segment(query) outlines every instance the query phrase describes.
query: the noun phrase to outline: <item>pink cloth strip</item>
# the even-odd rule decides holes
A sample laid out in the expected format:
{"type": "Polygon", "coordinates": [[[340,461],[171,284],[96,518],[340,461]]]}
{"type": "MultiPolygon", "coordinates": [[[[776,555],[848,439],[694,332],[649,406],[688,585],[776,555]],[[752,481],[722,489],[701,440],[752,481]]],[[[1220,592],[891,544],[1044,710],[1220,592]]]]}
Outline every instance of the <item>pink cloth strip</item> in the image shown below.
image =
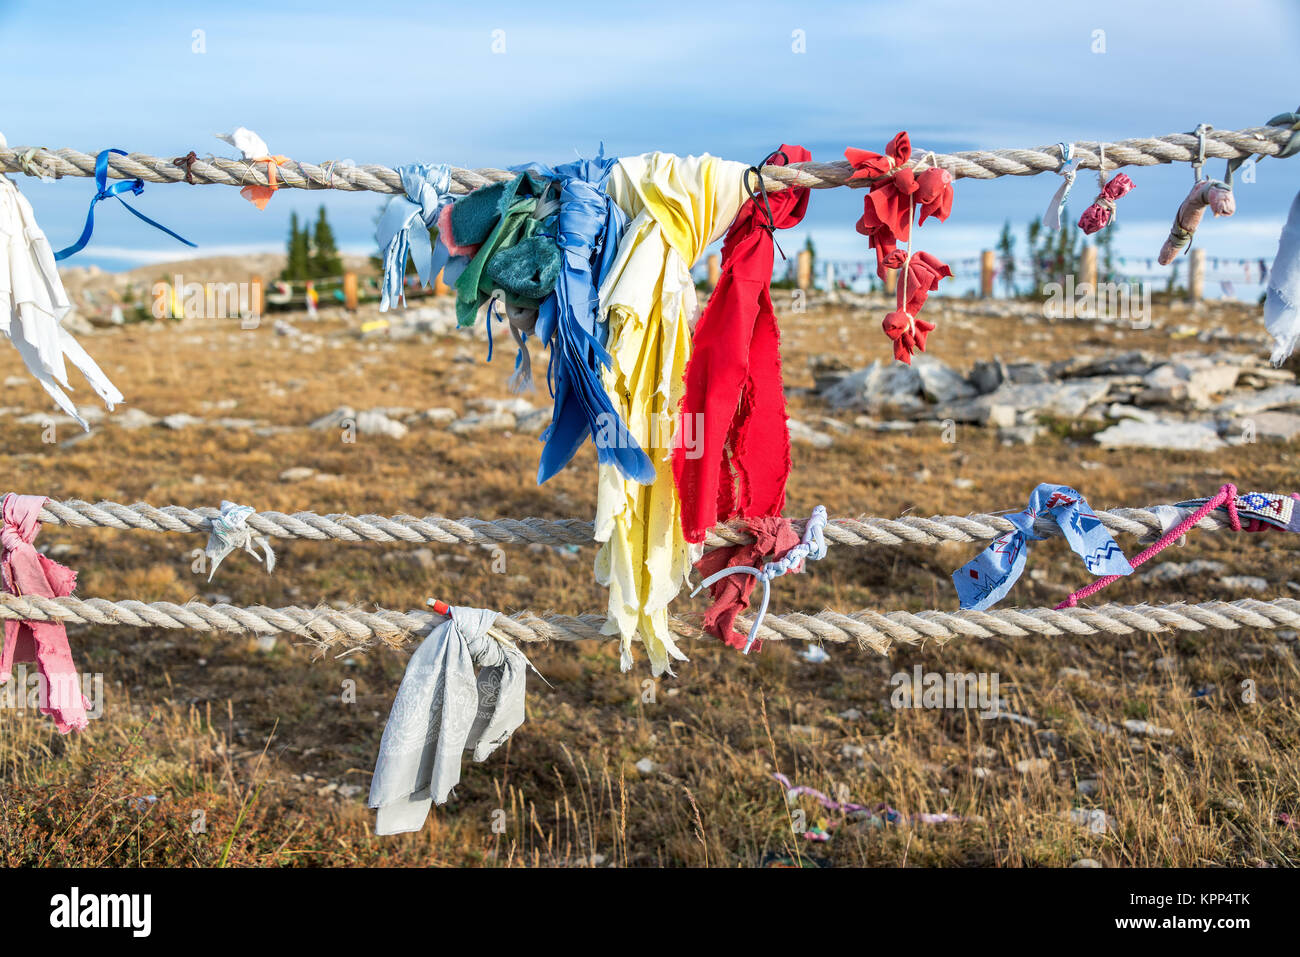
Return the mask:
{"type": "MultiPolygon", "coordinates": [[[[4,644],[0,656],[0,685],[10,680],[14,661],[35,661],[45,685],[45,699],[40,708],[41,713],[52,717],[60,734],[86,729],[88,701],[83,697],[64,625],[56,621],[10,620],[4,622],[4,644]]],[[[40,529],[39,515],[47,500],[44,496],[23,496],[11,493],[4,497],[0,510],[2,521],[0,528],[0,573],[5,589],[12,594],[53,598],[69,596],[75,587],[77,573],[37,552],[32,543],[40,529]]]]}
{"type": "MultiPolygon", "coordinates": [[[[1242,527],[1236,506],[1237,487],[1229,482],[1192,514],[1170,530],[1155,543],[1130,561],[1130,565],[1135,569],[1176,541],[1213,510],[1226,504],[1231,526],[1234,531],[1241,531],[1242,527]]],[[[1109,575],[1097,579],[1088,585],[1073,593],[1057,606],[1056,610],[1077,606],[1079,600],[1091,596],[1122,576],[1109,575]]]]}

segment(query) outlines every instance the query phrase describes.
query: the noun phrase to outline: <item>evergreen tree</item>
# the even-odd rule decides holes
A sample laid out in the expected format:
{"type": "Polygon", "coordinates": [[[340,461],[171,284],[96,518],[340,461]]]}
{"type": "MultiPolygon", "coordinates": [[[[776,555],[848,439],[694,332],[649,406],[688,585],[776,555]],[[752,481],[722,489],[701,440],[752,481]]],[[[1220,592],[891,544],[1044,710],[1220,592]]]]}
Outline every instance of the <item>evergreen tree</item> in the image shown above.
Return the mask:
{"type": "Polygon", "coordinates": [[[321,204],[315,227],[309,270],[311,278],[325,278],[336,277],[342,274],[343,270],[342,260],[336,245],[332,230],[327,220],[325,207],[321,204]]]}
{"type": "Polygon", "coordinates": [[[286,253],[286,264],[279,278],[287,281],[309,279],[310,239],[308,230],[300,228],[297,212],[291,213],[290,230],[286,253]]]}
{"type": "Polygon", "coordinates": [[[1043,268],[1042,255],[1039,245],[1039,240],[1043,232],[1041,217],[1037,217],[1028,224],[1027,235],[1029,252],[1031,264],[1031,294],[1037,296],[1043,283],[1043,268]]]}
{"type": "Polygon", "coordinates": [[[1015,294],[1014,278],[1015,270],[1014,254],[1015,239],[1011,231],[1009,218],[1005,223],[999,239],[997,248],[1000,255],[1000,266],[1005,295],[1012,298],[1015,294]]]}

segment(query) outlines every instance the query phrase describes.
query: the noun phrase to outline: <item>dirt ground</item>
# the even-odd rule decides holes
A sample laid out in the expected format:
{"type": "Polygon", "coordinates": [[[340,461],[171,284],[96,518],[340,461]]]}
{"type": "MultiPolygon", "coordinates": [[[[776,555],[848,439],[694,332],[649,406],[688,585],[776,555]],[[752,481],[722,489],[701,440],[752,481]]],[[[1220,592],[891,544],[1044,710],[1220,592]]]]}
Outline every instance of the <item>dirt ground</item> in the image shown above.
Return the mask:
{"type": "MultiPolygon", "coordinates": [[[[805,661],[805,648],[771,643],[749,658],[700,639],[673,676],[651,682],[644,656],[624,675],[613,644],[590,642],[529,650],[551,687],[530,680],[527,722],[503,750],[482,764],[467,763],[456,795],[419,834],[378,839],[365,803],[374,756],[407,653],[381,650],[332,659],[291,643],[176,631],[71,626],[78,669],[103,674],[106,713],[83,734],[61,738],[41,715],[0,708],[0,857],[5,865],[864,865],[1290,865],[1300,860],[1299,648],[1294,633],[1256,632],[971,641],[897,649],[887,658],[830,645],[826,662],[805,661]],[[894,710],[889,676],[919,664],[928,672],[995,672],[1012,709],[1033,721],[981,720],[970,710],[894,710]],[[898,811],[845,817],[804,796],[788,803],[774,773],[851,802],[898,811]],[[1138,719],[1173,732],[1145,737],[1105,731],[1138,719]],[[830,834],[825,842],[798,837],[791,824],[830,834]],[[912,818],[919,813],[954,815],[942,824],[912,818]]],[[[491,432],[460,437],[419,423],[402,439],[362,436],[354,445],[303,426],[337,407],[463,410],[473,397],[506,397],[512,349],[486,364],[484,342],[458,336],[360,340],[343,314],[326,309],[305,340],[223,321],[131,325],[82,339],[132,405],[152,414],[249,418],[290,429],[259,435],[248,428],[123,429],[109,416],[89,435],[17,419],[50,406],[11,348],[1,349],[7,489],[50,497],[215,507],[225,498],[264,510],[496,517],[591,517],[595,503],[595,458],[589,445],[559,477],[538,488],[536,436],[491,432]],[[316,470],[305,481],[280,480],[294,466],[316,470]]],[[[1299,484],[1292,445],[1265,441],[1212,453],[1105,451],[1064,422],[1031,448],[1001,446],[993,430],[964,425],[949,443],[932,427],[877,433],[843,413],[831,448],[795,445],[787,515],[804,517],[819,502],[834,516],[968,513],[1020,508],[1039,481],[1076,486],[1096,508],[1146,505],[1210,494],[1228,479],[1247,489],[1294,491],[1299,484]]],[[[211,585],[191,567],[202,536],[46,526],[38,540],[79,573],[79,596],[278,605],[334,602],[416,610],[428,597],[504,611],[595,613],[605,605],[590,568],[596,549],[506,546],[504,571],[489,548],[433,545],[431,558],[405,546],[280,541],[272,577],[244,553],[228,557],[211,585]]],[[[964,371],[978,358],[1058,358],[1126,349],[1264,352],[1258,307],[1158,307],[1152,329],[978,314],[931,299],[931,354],[964,371]],[[1198,346],[1188,328],[1247,334],[1237,344],[1198,346]]],[[[835,548],[809,572],[774,584],[773,611],[956,608],[950,574],[981,546],[835,548]]],[[[856,368],[890,354],[879,326],[884,310],[820,306],[792,315],[777,292],[792,417],[826,431],[827,407],[811,394],[813,362],[832,356],[856,368]]],[[[1199,533],[1170,559],[1210,558],[1271,583],[1267,594],[1242,596],[1209,575],[1168,586],[1124,579],[1107,596],[1124,603],[1291,596],[1291,540],[1199,533]]],[[[1034,544],[1027,573],[1004,605],[1052,605],[1085,581],[1085,570],[1058,540],[1034,544]]],[[[705,603],[681,597],[678,613],[699,614],[705,603]]]]}

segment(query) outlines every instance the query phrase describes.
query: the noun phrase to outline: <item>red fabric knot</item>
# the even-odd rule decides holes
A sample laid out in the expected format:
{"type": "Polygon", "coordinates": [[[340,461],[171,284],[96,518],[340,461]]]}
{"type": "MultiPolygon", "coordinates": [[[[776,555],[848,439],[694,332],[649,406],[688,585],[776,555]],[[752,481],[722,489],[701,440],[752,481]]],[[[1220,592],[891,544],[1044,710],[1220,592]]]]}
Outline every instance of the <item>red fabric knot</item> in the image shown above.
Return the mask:
{"type": "Polygon", "coordinates": [[[869,247],[877,252],[877,275],[883,279],[887,269],[902,267],[904,256],[897,249],[898,244],[909,240],[913,208],[920,209],[919,226],[931,216],[945,222],[951,211],[953,200],[953,178],[947,170],[933,166],[920,173],[905,167],[911,156],[910,138],[904,130],[891,139],[884,155],[855,148],[846,149],[845,158],[855,170],[849,180],[868,180],[871,188],[864,200],[864,211],[856,225],[857,231],[869,238],[869,247]]]}
{"type": "MultiPolygon", "coordinates": [[[[790,444],[782,376],[779,329],[770,293],[775,244],[770,226],[784,230],[800,223],[807,211],[810,189],[795,187],[766,195],[768,204],[752,199],[745,203],[725,237],[720,278],[695,328],[691,356],[684,372],[685,389],[673,451],[673,473],[680,503],[683,534],[688,542],[700,543],[714,525],[739,517],[779,516],[784,507],[786,485],[790,471],[790,444]]],[[[787,164],[811,160],[811,154],[801,146],[787,144],[768,157],[767,166],[783,157],[787,164]]]]}
{"type": "MultiPolygon", "coordinates": [[[[759,568],[769,560],[779,560],[801,542],[790,520],[777,516],[764,516],[744,519],[746,530],[756,539],[753,543],[716,548],[706,553],[693,567],[705,578],[728,567],[745,566],[759,568]]],[[[705,615],[703,627],[706,632],[721,640],[730,647],[742,650],[747,645],[748,635],[734,630],[735,619],[749,606],[749,599],[759,580],[752,575],[734,574],[717,581],[709,588],[713,603],[705,615]]],[[[762,650],[760,641],[755,643],[755,650],[762,650]]]]}
{"type": "Polygon", "coordinates": [[[897,289],[898,309],[888,314],[881,325],[884,331],[893,342],[895,359],[910,364],[911,358],[917,351],[924,351],[928,334],[936,328],[933,323],[919,318],[918,314],[927,300],[929,293],[936,290],[941,279],[952,277],[951,269],[931,254],[921,250],[906,262],[905,281],[900,277],[897,289]]]}
{"type": "MultiPolygon", "coordinates": [[[[90,705],[82,695],[68,642],[65,626],[60,621],[9,620],[4,622],[4,645],[0,655],[0,684],[11,680],[14,661],[35,661],[45,686],[41,713],[53,717],[60,734],[87,727],[86,710],[90,705]]],[[[0,574],[5,590],[12,594],[52,598],[70,596],[76,585],[76,572],[39,553],[32,544],[40,528],[39,514],[48,500],[42,496],[22,496],[11,493],[6,495],[0,508],[3,523],[0,529],[0,574]]]]}
{"type": "Polygon", "coordinates": [[[1113,221],[1115,210],[1115,202],[1134,188],[1135,184],[1126,174],[1118,173],[1107,182],[1092,205],[1085,210],[1078,221],[1078,226],[1087,235],[1094,234],[1107,226],[1113,221]]]}

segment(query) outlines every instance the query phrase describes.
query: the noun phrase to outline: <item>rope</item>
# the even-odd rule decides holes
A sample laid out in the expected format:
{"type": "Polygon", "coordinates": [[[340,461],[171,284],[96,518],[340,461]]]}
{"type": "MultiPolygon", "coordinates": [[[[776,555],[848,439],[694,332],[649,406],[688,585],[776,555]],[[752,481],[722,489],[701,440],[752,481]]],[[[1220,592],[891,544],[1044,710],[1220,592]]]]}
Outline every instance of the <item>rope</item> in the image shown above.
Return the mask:
{"type": "MultiPolygon", "coordinates": [[[[191,182],[232,186],[269,185],[265,163],[216,157],[190,160],[186,155],[178,167],[174,159],[135,153],[124,156],[110,155],[107,174],[114,179],[140,179],[156,183],[191,182]]],[[[1200,155],[1196,134],[1176,133],[1163,136],[1135,138],[1111,143],[1074,143],[1074,154],[1081,168],[1106,169],[1196,161],[1200,155]]],[[[1059,145],[1028,149],[1016,148],[933,154],[933,164],[948,170],[956,178],[992,179],[1008,175],[1022,176],[1058,171],[1063,156],[1059,145]]],[[[403,193],[397,170],[377,165],[314,164],[288,160],[276,168],[276,187],[403,193]]],[[[0,171],[56,176],[94,176],[97,156],[66,148],[56,150],[19,146],[0,148],[0,171]]],[[[1236,131],[1211,130],[1204,136],[1205,157],[1233,159],[1258,154],[1270,156],[1282,154],[1293,133],[1285,127],[1254,127],[1236,131]]],[[[813,162],[761,167],[762,181],[768,192],[790,187],[829,188],[847,185],[853,169],[846,161],[826,163],[813,162]]],[[[492,168],[472,170],[451,167],[452,193],[462,194],[495,182],[509,181],[517,174],[492,168]]],[[[925,156],[927,151],[916,149],[915,156],[925,156]]],[[[850,185],[869,185],[864,179],[850,185]]],[[[903,166],[913,167],[919,160],[913,160],[903,166]]]]}
{"type": "MultiPolygon", "coordinates": [[[[266,536],[287,539],[457,544],[591,544],[594,524],[574,519],[507,518],[491,520],[469,517],[455,520],[439,516],[318,514],[310,512],[259,511],[247,518],[248,527],[266,536]]],[[[851,547],[989,541],[1015,528],[1005,516],[985,513],[965,516],[903,517],[896,519],[873,517],[831,519],[823,532],[826,542],[851,547]]],[[[158,507],[145,503],[127,505],[106,501],[95,503],[73,500],[47,502],[39,520],[52,525],[208,534],[220,510],[211,506],[194,509],[173,505],[158,507]]],[[[1095,513],[1112,533],[1153,540],[1165,532],[1158,514],[1149,508],[1125,508],[1095,513]]],[[[705,539],[709,547],[751,543],[754,539],[738,524],[717,526],[705,539]]],[[[1197,528],[1210,530],[1229,528],[1228,521],[1215,512],[1199,521],[1197,528]]],[[[1033,529],[1042,536],[1062,534],[1056,523],[1039,519],[1033,529]]],[[[794,529],[802,535],[807,521],[794,520],[794,529]]]]}
{"type": "MultiPolygon", "coordinates": [[[[1189,604],[1081,607],[1059,610],[1044,607],[985,611],[874,612],[768,615],[759,630],[759,639],[825,643],[856,643],[860,649],[886,653],[893,643],[922,644],[928,640],[943,643],[956,637],[975,638],[1112,634],[1129,635],[1172,631],[1300,628],[1300,600],[1282,599],[1189,604]]],[[[285,633],[299,637],[323,650],[343,654],[382,644],[395,646],[428,630],[435,616],[426,612],[368,611],[357,609],[239,607],[221,604],[121,601],[0,594],[0,618],[224,632],[285,633]]],[[[491,631],[498,637],[517,642],[610,640],[602,631],[604,616],[539,616],[528,612],[498,616],[491,631]]],[[[698,637],[699,627],[674,615],[669,624],[675,636],[698,637]]]]}

